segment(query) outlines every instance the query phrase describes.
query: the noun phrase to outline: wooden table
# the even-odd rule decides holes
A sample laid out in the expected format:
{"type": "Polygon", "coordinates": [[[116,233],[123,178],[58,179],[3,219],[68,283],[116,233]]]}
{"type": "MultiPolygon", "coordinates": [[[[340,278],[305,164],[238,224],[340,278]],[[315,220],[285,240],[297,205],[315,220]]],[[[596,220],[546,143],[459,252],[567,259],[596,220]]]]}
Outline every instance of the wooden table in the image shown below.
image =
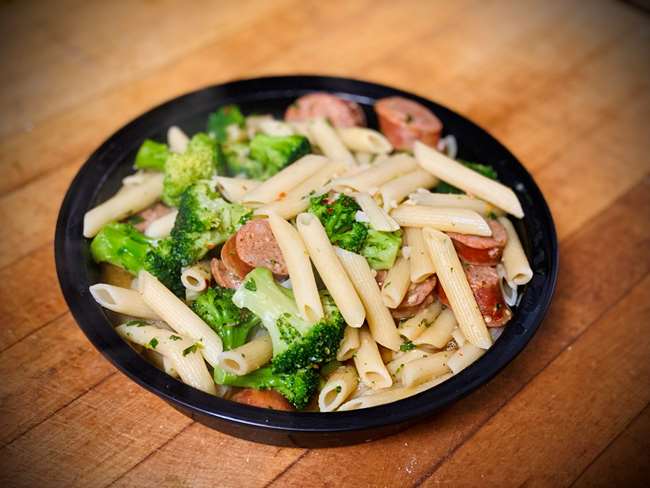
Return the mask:
{"type": "Polygon", "coordinates": [[[514,486],[629,486],[649,480],[650,396],[650,178],[650,15],[620,1],[511,1],[399,2],[205,1],[90,2],[79,0],[39,3],[25,0],[1,3],[2,67],[0,141],[0,486],[201,486],[514,486]],[[389,84],[427,96],[472,118],[506,143],[534,175],[552,207],[561,243],[560,283],[549,315],[528,348],[493,381],[430,420],[400,434],[368,444],[335,449],[309,450],[257,445],[209,430],[179,413],[117,372],[86,340],[65,306],[55,275],[52,246],[56,216],[67,185],[89,153],[117,128],[153,105],[199,87],[241,77],[296,72],[351,76],[389,84]]]}

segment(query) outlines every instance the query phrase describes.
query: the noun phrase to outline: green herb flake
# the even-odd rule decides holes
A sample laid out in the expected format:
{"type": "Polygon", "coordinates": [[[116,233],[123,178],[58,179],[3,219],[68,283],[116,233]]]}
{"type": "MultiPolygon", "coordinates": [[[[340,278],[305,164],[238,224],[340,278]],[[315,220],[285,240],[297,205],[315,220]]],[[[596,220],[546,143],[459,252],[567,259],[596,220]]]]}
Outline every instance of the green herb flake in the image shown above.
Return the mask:
{"type": "Polygon", "coordinates": [[[156,349],[157,346],[159,342],[154,336],[147,344],[146,347],[150,349],[156,349]]]}
{"type": "Polygon", "coordinates": [[[142,327],[148,325],[147,323],[141,320],[129,320],[125,325],[129,327],[142,327]]]}
{"type": "Polygon", "coordinates": [[[412,341],[409,340],[409,341],[404,342],[400,347],[400,351],[405,352],[415,349],[416,346],[414,345],[412,341]]]}
{"type": "Polygon", "coordinates": [[[340,393],[342,390],[342,388],[339,384],[335,389],[336,393],[340,393]]]}
{"type": "Polygon", "coordinates": [[[176,335],[171,335],[170,334],[169,339],[173,341],[177,341],[183,339],[180,336],[176,335]]]}
{"type": "Polygon", "coordinates": [[[197,351],[199,349],[200,345],[199,343],[195,343],[193,344],[182,351],[182,353],[184,357],[191,353],[193,353],[197,351]]]}
{"type": "Polygon", "coordinates": [[[489,212],[487,216],[489,220],[490,219],[495,220],[497,219],[497,217],[496,213],[492,212],[489,212]]]}
{"type": "Polygon", "coordinates": [[[252,279],[247,280],[244,285],[245,289],[250,290],[248,291],[256,292],[257,290],[257,286],[255,280],[251,278],[252,279]]]}

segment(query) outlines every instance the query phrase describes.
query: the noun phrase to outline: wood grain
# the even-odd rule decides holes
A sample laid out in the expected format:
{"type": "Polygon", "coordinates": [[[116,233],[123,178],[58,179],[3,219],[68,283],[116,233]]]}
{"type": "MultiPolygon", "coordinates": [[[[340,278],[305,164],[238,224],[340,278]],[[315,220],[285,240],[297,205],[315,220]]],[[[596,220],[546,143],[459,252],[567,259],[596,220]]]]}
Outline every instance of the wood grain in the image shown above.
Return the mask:
{"type": "Polygon", "coordinates": [[[0,3],[0,26],[7,40],[0,47],[5,66],[0,77],[0,169],[0,418],[0,485],[5,486],[385,486],[431,484],[503,486],[631,486],[648,484],[647,455],[650,344],[642,333],[648,320],[650,252],[650,166],[647,121],[650,117],[650,65],[647,61],[650,16],[621,2],[606,0],[591,2],[493,1],[425,2],[281,0],[277,2],[180,2],[172,0],[103,2],[71,0],[44,3],[29,1],[0,3]],[[356,77],[389,84],[432,98],[471,117],[498,137],[524,161],[548,199],[561,237],[561,267],[558,288],[549,316],[527,349],[490,383],[433,418],[398,435],[363,445],[323,450],[284,449],[241,441],[196,424],[121,375],[91,347],[68,313],[55,276],[52,244],[57,211],[69,182],[90,152],[115,130],[151,106],[184,92],[233,78],[292,72],[312,72],[356,77]]]}

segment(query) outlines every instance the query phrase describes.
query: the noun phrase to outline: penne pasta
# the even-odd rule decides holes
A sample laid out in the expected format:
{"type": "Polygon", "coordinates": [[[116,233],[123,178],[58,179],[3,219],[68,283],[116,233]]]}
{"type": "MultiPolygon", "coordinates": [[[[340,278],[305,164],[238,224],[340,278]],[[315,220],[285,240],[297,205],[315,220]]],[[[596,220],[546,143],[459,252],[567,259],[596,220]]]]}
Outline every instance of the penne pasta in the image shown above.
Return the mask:
{"type": "Polygon", "coordinates": [[[178,210],[174,208],[171,212],[151,222],[145,230],[144,234],[148,237],[159,239],[169,236],[175,224],[176,218],[178,214],[178,210]]]}
{"type": "Polygon", "coordinates": [[[424,281],[435,273],[435,269],[431,260],[420,228],[410,227],[404,227],[405,244],[410,250],[409,260],[410,272],[410,278],[412,282],[419,283],[424,281]]]}
{"type": "Polygon", "coordinates": [[[260,186],[261,182],[253,179],[228,177],[222,176],[216,176],[215,179],[217,188],[224,198],[229,201],[238,203],[242,202],[244,196],[255,189],[260,186]]]}
{"type": "Polygon", "coordinates": [[[286,219],[292,218],[304,211],[308,208],[310,196],[316,192],[321,192],[327,189],[327,184],[338,174],[344,172],[346,163],[329,161],[319,170],[290,191],[284,199],[275,201],[268,204],[255,210],[254,214],[259,215],[267,215],[272,212],[286,219]]]}
{"type": "Polygon", "coordinates": [[[189,337],[202,345],[200,349],[203,356],[212,367],[218,363],[218,356],[222,351],[223,347],[220,337],[182,301],[169,290],[152,275],[145,271],[141,271],[138,276],[138,282],[139,290],[146,304],[163,320],[178,333],[189,337]]]}
{"type": "Polygon", "coordinates": [[[361,327],[364,322],[366,315],[363,305],[352,283],[348,277],[332,246],[322,225],[318,218],[308,213],[302,213],[296,217],[297,228],[314,265],[326,287],[340,311],[347,324],[353,327],[361,327]]]}
{"type": "Polygon", "coordinates": [[[370,331],[375,341],[385,347],[395,351],[399,350],[402,343],[393,319],[388,309],[384,304],[381,293],[370,268],[365,258],[359,255],[339,248],[334,248],[346,272],[353,284],[366,310],[366,316],[370,331]]]}
{"type": "Polygon", "coordinates": [[[443,349],[452,338],[452,331],[457,327],[457,322],[451,309],[446,308],[440,312],[440,313],[432,324],[428,327],[417,337],[412,341],[417,345],[431,345],[439,349],[443,349]]]}
{"type": "Polygon", "coordinates": [[[188,338],[178,334],[151,326],[132,325],[122,324],[115,329],[118,334],[126,340],[154,350],[172,361],[173,366],[183,382],[195,388],[214,395],[216,391],[213,379],[208,370],[203,359],[199,353],[200,347],[196,347],[196,343],[188,338]]]}
{"type": "Polygon", "coordinates": [[[296,302],[303,318],[310,322],[315,322],[321,319],[324,315],[323,309],[308,253],[304,243],[298,231],[288,222],[274,213],[270,213],[268,219],[271,229],[284,258],[289,273],[296,302]]]}
{"type": "Polygon", "coordinates": [[[392,232],[400,229],[399,225],[384,209],[379,206],[375,200],[370,194],[364,192],[362,193],[356,193],[354,196],[355,200],[368,219],[370,226],[374,229],[380,231],[392,232]]]}
{"type": "Polygon", "coordinates": [[[246,204],[262,204],[267,203],[284,198],[294,188],[321,169],[324,165],[328,163],[328,159],[322,156],[314,155],[307,155],[287,167],[242,196],[241,201],[246,204]]]}
{"type": "Polygon", "coordinates": [[[89,238],[95,236],[103,226],[111,222],[123,219],[148,207],[159,199],[162,193],[164,175],[161,173],[148,173],[143,179],[140,184],[132,184],[122,187],[114,196],[84,214],[83,236],[89,238]]]}
{"type": "Polygon", "coordinates": [[[406,352],[401,353],[396,357],[386,364],[387,369],[392,376],[396,376],[397,374],[401,372],[402,368],[409,362],[424,358],[432,354],[422,349],[417,348],[406,352]]]}
{"type": "Polygon", "coordinates": [[[393,208],[397,207],[408,195],[421,188],[430,188],[436,185],[438,180],[425,170],[419,168],[383,184],[378,191],[383,203],[383,207],[388,211],[393,208]]]}
{"type": "Polygon", "coordinates": [[[417,161],[423,168],[438,178],[461,189],[467,193],[482,199],[502,209],[518,218],[522,218],[524,213],[520,203],[513,190],[497,181],[493,180],[474,171],[428,146],[416,140],[414,147],[414,153],[417,161]]]}
{"type": "Polygon", "coordinates": [[[505,275],[508,282],[517,285],[523,285],[527,283],[532,279],[533,273],[519,238],[512,223],[506,217],[502,217],[497,220],[505,227],[507,234],[507,240],[506,245],[503,251],[502,262],[505,269],[505,275]]]}
{"type": "Polygon", "coordinates": [[[370,153],[364,152],[355,152],[354,155],[356,161],[359,166],[364,165],[368,165],[372,163],[374,155],[370,153]]]}
{"type": "Polygon", "coordinates": [[[109,310],[133,317],[149,319],[158,319],[159,317],[144,301],[138,292],[130,289],[103,283],[99,283],[88,287],[92,296],[99,305],[109,310]]]}
{"type": "Polygon", "coordinates": [[[334,371],[327,379],[319,394],[318,400],[319,410],[322,412],[330,412],[336,410],[356,389],[359,382],[357,373],[354,367],[348,366],[343,366],[334,371]]]}
{"type": "Polygon", "coordinates": [[[492,344],[491,338],[477,304],[451,240],[446,234],[431,228],[424,228],[423,235],[436,270],[436,274],[444,290],[460,328],[470,343],[487,350],[492,344]]]}
{"type": "Polygon", "coordinates": [[[391,215],[401,227],[428,227],[443,231],[482,236],[490,236],[492,232],[485,219],[475,212],[471,210],[456,208],[441,208],[412,205],[403,205],[391,211],[391,215]]]}
{"type": "Polygon", "coordinates": [[[354,328],[349,325],[345,327],[343,339],[341,340],[336,359],[339,361],[345,361],[352,358],[358,349],[360,344],[359,335],[359,328],[354,328]]]}
{"type": "Polygon", "coordinates": [[[219,356],[218,365],[227,372],[240,376],[247,374],[258,369],[262,366],[270,361],[272,357],[272,343],[269,334],[262,334],[240,346],[231,350],[222,352],[219,356]]]}
{"type": "Polygon", "coordinates": [[[415,170],[419,167],[413,157],[405,154],[398,154],[389,157],[382,161],[377,162],[370,167],[353,175],[343,177],[336,179],[333,183],[333,188],[349,188],[356,191],[373,193],[377,191],[381,185],[397,177],[415,170]]]}
{"type": "Polygon", "coordinates": [[[345,146],[332,126],[323,118],[313,119],[309,124],[309,132],[316,143],[326,157],[333,161],[342,162],[348,165],[356,165],[356,161],[351,153],[345,146]]]}
{"type": "Polygon", "coordinates": [[[261,120],[259,122],[259,130],[264,134],[271,136],[289,136],[295,133],[294,129],[287,123],[283,121],[275,119],[271,117],[261,117],[261,120]]]}
{"type": "Polygon", "coordinates": [[[454,341],[459,348],[461,347],[467,342],[465,337],[459,327],[455,327],[452,332],[451,334],[454,341]]]}
{"type": "Polygon", "coordinates": [[[411,283],[410,278],[409,260],[399,255],[394,265],[387,273],[381,291],[382,300],[385,306],[393,309],[399,306],[406,294],[411,283]]]}
{"type": "Polygon", "coordinates": [[[178,153],[184,153],[189,143],[189,138],[179,127],[175,126],[170,126],[167,132],[167,143],[171,152],[178,153]]]}
{"type": "Polygon", "coordinates": [[[485,353],[485,349],[480,348],[469,342],[467,342],[452,354],[453,355],[448,359],[447,364],[451,371],[455,374],[457,374],[480,358],[485,353]]]}
{"type": "Polygon", "coordinates": [[[378,389],[390,387],[393,382],[389,372],[386,368],[380,354],[376,343],[369,331],[365,328],[360,328],[359,333],[360,345],[353,359],[357,371],[362,382],[372,389],[378,389]]]}
{"type": "Polygon", "coordinates": [[[202,292],[208,287],[212,277],[209,261],[201,261],[193,265],[183,269],[181,273],[181,282],[186,289],[193,292],[202,292]]]}
{"type": "Polygon", "coordinates": [[[427,190],[419,190],[409,195],[409,200],[416,205],[449,208],[462,208],[474,211],[485,217],[492,213],[497,214],[501,212],[501,210],[482,200],[467,195],[457,194],[453,194],[433,193],[427,190]]]}
{"type": "Polygon", "coordinates": [[[448,365],[448,361],[453,354],[449,352],[443,351],[406,363],[402,369],[399,375],[402,382],[405,386],[415,386],[448,373],[451,371],[448,365]]]}
{"type": "Polygon", "coordinates": [[[416,340],[419,336],[427,331],[438,317],[443,307],[438,299],[435,302],[419,312],[414,316],[401,323],[398,328],[398,331],[400,335],[417,344],[416,340]]]}
{"type": "Polygon", "coordinates": [[[375,154],[389,154],[393,149],[392,145],[384,135],[375,130],[363,127],[347,127],[345,128],[337,128],[336,131],[341,141],[349,150],[375,154]]]}

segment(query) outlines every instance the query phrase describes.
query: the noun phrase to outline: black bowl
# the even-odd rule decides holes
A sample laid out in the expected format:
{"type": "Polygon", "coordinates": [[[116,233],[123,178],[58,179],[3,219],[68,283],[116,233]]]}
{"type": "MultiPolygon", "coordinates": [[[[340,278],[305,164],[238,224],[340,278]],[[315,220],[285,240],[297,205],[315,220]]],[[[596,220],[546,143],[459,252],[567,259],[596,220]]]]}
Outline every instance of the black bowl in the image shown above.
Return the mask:
{"type": "Polygon", "coordinates": [[[558,248],[553,220],[542,194],[528,172],[504,146],[477,125],[448,109],[418,96],[385,86],[350,79],[316,76],[285,76],[241,80],[199,90],[164,103],[139,117],[115,133],[93,153],[75,177],[63,202],[58,219],[55,244],[57,272],[64,296],[78,324],[95,347],[126,375],[182,412],[207,425],[232,435],[259,442],[304,447],[334,446],[367,441],[396,432],[463,397],[491,379],[523,349],[538,328],[548,308],[555,286],[558,267],[558,248]],[[430,108],[443,121],[445,134],[453,134],[458,140],[460,158],[493,165],[504,183],[515,190],[527,217],[515,223],[534,271],[534,276],[523,292],[523,297],[504,333],[480,360],[439,386],[399,402],[357,411],[330,413],[290,413],[257,408],[214,397],[185,385],[160,371],[131,349],[114,331],[108,315],[91,297],[87,287],[98,281],[98,268],[90,259],[88,241],[82,237],[83,216],[86,211],[109,197],[117,190],[123,177],[132,172],[132,162],[139,146],[145,137],[163,140],[166,129],[172,125],[179,125],[189,133],[203,129],[209,113],[224,104],[235,103],[246,113],[271,113],[280,117],[285,109],[297,97],[312,91],[329,91],[358,102],[365,110],[370,126],[377,126],[372,104],[379,98],[396,95],[413,99],[430,108]]]}

